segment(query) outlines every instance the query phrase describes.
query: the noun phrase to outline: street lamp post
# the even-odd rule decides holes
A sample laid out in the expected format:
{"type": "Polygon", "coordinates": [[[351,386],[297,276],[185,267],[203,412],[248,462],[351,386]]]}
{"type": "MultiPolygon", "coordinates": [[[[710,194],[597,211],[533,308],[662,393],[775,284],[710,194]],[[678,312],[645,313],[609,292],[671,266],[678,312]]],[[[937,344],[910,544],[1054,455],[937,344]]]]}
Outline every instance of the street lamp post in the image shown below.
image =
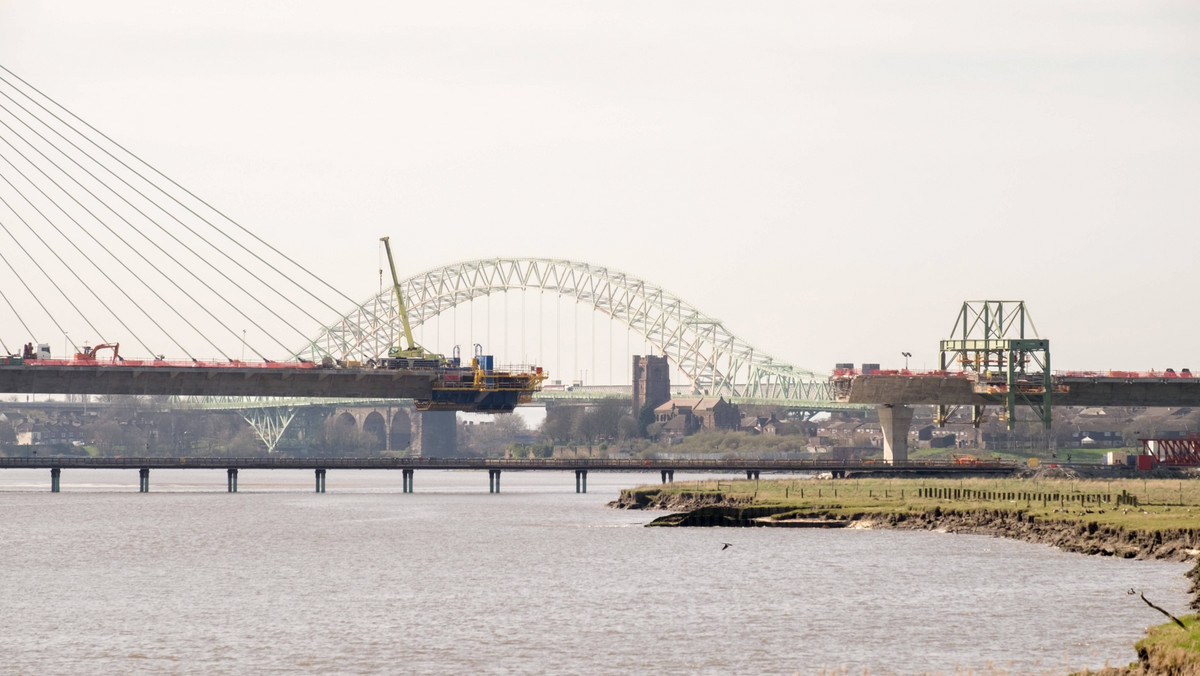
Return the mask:
{"type": "Polygon", "coordinates": [[[904,367],[907,372],[909,364],[908,360],[911,356],[912,358],[912,354],[909,352],[903,352],[901,353],[905,360],[905,367],[904,367]]]}

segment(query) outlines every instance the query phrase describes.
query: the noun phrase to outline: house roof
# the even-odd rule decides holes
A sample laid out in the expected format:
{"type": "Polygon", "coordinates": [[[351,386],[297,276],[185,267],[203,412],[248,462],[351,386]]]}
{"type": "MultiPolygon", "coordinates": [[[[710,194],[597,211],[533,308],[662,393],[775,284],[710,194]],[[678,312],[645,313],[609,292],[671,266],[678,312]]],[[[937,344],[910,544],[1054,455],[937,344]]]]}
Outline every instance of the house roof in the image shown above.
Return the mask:
{"type": "Polygon", "coordinates": [[[707,397],[703,398],[678,398],[672,399],[656,408],[654,412],[668,412],[676,408],[689,408],[694,411],[704,411],[713,409],[718,404],[724,402],[723,397],[707,397]]]}
{"type": "Polygon", "coordinates": [[[675,416],[665,423],[663,425],[663,430],[668,432],[681,434],[687,432],[687,419],[683,416],[675,416]]]}
{"type": "Polygon", "coordinates": [[[1082,420],[1077,423],[1078,430],[1081,434],[1090,433],[1113,432],[1121,432],[1129,425],[1124,420],[1117,420],[1092,419],[1094,420],[1082,420]]]}
{"type": "Polygon", "coordinates": [[[851,432],[863,427],[865,423],[858,421],[840,421],[826,425],[823,429],[830,432],[851,432]]]}
{"type": "Polygon", "coordinates": [[[783,421],[775,419],[767,422],[764,426],[764,428],[773,428],[778,431],[798,431],[799,427],[797,424],[789,421],[783,421]]]}

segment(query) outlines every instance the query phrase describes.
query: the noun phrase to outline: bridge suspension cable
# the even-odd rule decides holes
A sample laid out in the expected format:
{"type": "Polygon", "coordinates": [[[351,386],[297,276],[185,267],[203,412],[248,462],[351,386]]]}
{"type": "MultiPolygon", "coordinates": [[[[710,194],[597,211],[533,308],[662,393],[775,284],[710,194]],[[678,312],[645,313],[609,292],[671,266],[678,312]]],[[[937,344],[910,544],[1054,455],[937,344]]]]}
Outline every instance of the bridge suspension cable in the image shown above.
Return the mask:
{"type": "MultiPolygon", "coordinates": [[[[22,269],[35,266],[76,315],[103,340],[108,322],[88,317],[75,301],[84,292],[121,327],[121,331],[151,353],[150,344],[166,340],[192,358],[185,338],[168,329],[159,319],[169,317],[190,330],[192,336],[231,361],[230,352],[217,337],[222,335],[241,340],[243,348],[266,360],[266,349],[246,341],[246,332],[221,316],[235,316],[241,325],[253,327],[261,337],[291,354],[290,345],[324,323],[316,314],[341,313],[351,298],[185,188],[9,70],[0,65],[0,157],[21,184],[5,178],[0,197],[8,214],[21,221],[58,263],[49,267],[22,245],[22,261],[5,261],[13,275],[23,280],[22,269]],[[110,287],[99,291],[78,273],[82,267],[97,272],[110,287]],[[53,230],[43,237],[22,212],[38,217],[53,230]],[[160,336],[157,340],[142,337],[131,323],[160,336]],[[124,321],[122,311],[133,312],[137,320],[124,321]],[[5,194],[19,198],[17,205],[3,198],[5,194]],[[59,283],[67,276],[74,280],[69,286],[59,283]],[[137,270],[152,270],[152,280],[137,270]]],[[[40,322],[28,321],[29,305],[5,296],[10,308],[30,334],[40,322]]],[[[57,329],[66,337],[67,329],[39,294],[27,289],[57,329]]],[[[0,223],[18,244],[22,237],[8,227],[9,216],[0,216],[0,223]]]]}
{"type": "MultiPolygon", "coordinates": [[[[106,170],[109,174],[123,185],[134,191],[137,195],[145,200],[150,205],[155,207],[172,220],[179,225],[183,227],[191,234],[195,236],[211,248],[213,252],[223,257],[236,266],[249,273],[256,280],[265,284],[264,280],[233,257],[224,249],[215,245],[207,238],[189,225],[184,221],[151,200],[146,194],[110,169],[101,164],[100,166],[106,170]]],[[[239,290],[245,293],[265,310],[270,313],[275,314],[273,309],[257,296],[249,294],[243,286],[227,276],[218,268],[212,260],[198,253],[189,245],[174,235],[160,224],[152,220],[140,209],[130,201],[113,190],[112,192],[127,205],[156,226],[165,234],[175,242],[183,247],[190,253],[196,256],[197,259],[219,275],[224,276],[232,281],[239,290]]],[[[314,321],[318,321],[315,317],[308,313],[306,309],[288,296],[280,294],[277,289],[269,288],[277,293],[283,301],[292,305],[305,314],[314,321]]],[[[95,158],[88,154],[76,144],[55,129],[51,129],[59,138],[68,144],[73,148],[83,153],[96,162],[95,158]]],[[[146,182],[145,177],[121,160],[102,148],[101,149],[112,159],[127,169],[131,171],[141,179],[146,182]]],[[[194,273],[191,269],[181,265],[181,268],[189,272],[191,276],[211,290],[211,286],[206,283],[203,279],[194,273]]],[[[7,93],[0,92],[0,94],[14,103],[18,107],[26,113],[31,114],[29,110],[11,98],[7,93]]],[[[257,325],[257,323],[247,314],[235,305],[234,308],[243,318],[257,325]]],[[[72,158],[67,158],[72,160],[80,169],[94,179],[96,178],[94,175],[72,158]]],[[[156,243],[152,242],[154,246],[177,263],[179,262],[156,243]]],[[[197,217],[203,218],[197,214],[185,205],[174,200],[181,206],[197,217]]],[[[136,226],[129,222],[114,211],[115,214],[128,225],[136,229],[136,226]]],[[[32,131],[45,141],[45,137],[30,127],[32,131]]],[[[49,114],[53,115],[52,111],[50,111],[39,105],[40,107],[49,114]]],[[[11,114],[1,103],[0,108],[11,114]]],[[[268,265],[269,263],[260,257],[259,260],[268,265]]],[[[169,198],[174,199],[170,194],[163,192],[169,198]]],[[[58,116],[54,116],[57,119],[62,120],[58,116]]],[[[328,309],[334,309],[330,305],[328,309]]],[[[72,127],[73,131],[79,132],[72,127]]]]}
{"type": "MultiPolygon", "coordinates": [[[[78,227],[82,233],[86,235],[121,267],[145,285],[149,291],[159,299],[165,301],[155,288],[147,283],[115,253],[110,250],[97,238],[92,230],[86,227],[68,211],[67,207],[53,198],[37,184],[36,180],[20,169],[8,158],[0,155],[2,159],[29,183],[31,187],[57,209],[69,221],[78,227]]],[[[0,139],[22,159],[40,173],[54,186],[69,197],[81,209],[99,224],[110,232],[132,252],[136,254],[153,269],[165,278],[171,279],[136,249],[110,227],[106,225],[102,219],[98,218],[94,212],[69,193],[62,185],[48,174],[45,170],[38,166],[25,154],[18,149],[7,139],[0,139]]],[[[106,271],[96,262],[95,257],[87,255],[82,249],[74,238],[66,235],[53,219],[34,203],[32,198],[6,179],[6,183],[17,191],[20,196],[35,210],[42,219],[56,231],[90,263],[102,275],[111,282],[113,281],[106,271]]],[[[131,303],[146,315],[157,327],[162,328],[160,324],[152,318],[150,314],[146,312],[138,302],[131,297],[127,290],[117,285],[117,290],[129,299],[131,303]]],[[[22,218],[22,221],[47,249],[57,257],[62,260],[54,250],[30,224],[22,218]]],[[[90,285],[85,285],[93,294],[102,307],[111,311],[110,305],[102,300],[90,285]]],[[[62,171],[61,167],[48,158],[45,154],[30,144],[33,149],[55,168],[62,171]]],[[[175,306],[168,303],[168,307],[179,317],[187,321],[175,306]]],[[[111,314],[128,330],[128,328],[116,313],[111,314]]],[[[12,132],[12,127],[0,120],[0,125],[12,132]]],[[[139,342],[147,349],[149,349],[141,339],[137,338],[139,342]]],[[[29,142],[18,134],[17,136],[27,143],[29,142]]],[[[107,342],[101,333],[102,341],[107,342]]],[[[1,104],[0,109],[7,111],[1,104]]],[[[195,326],[187,322],[189,326],[195,326]]],[[[84,188],[85,192],[91,193],[84,188]]]]}
{"type": "MultiPolygon", "coordinates": [[[[63,296],[66,301],[84,321],[88,326],[100,336],[102,342],[106,342],[101,331],[97,329],[91,319],[79,309],[72,298],[64,292],[58,281],[45,268],[36,257],[29,252],[19,238],[12,234],[7,225],[0,222],[0,227],[4,228],[5,232],[12,238],[19,248],[29,259],[36,268],[46,277],[48,282],[63,296]]],[[[72,266],[66,265],[55,249],[49,245],[38,231],[30,225],[28,221],[19,214],[7,201],[0,198],[1,202],[14,213],[17,218],[35,238],[45,246],[49,252],[57,258],[66,268],[93,296],[100,305],[111,312],[111,308],[100,298],[93,286],[85,283],[79,275],[77,270],[72,266]]],[[[26,285],[24,280],[10,264],[10,267],[26,288],[55,325],[66,333],[52,313],[46,308],[39,295],[26,285]]],[[[29,203],[57,232],[62,233],[54,224],[37,206],[29,203]]],[[[144,342],[131,331],[129,332],[145,347],[144,342]]],[[[124,326],[119,316],[113,313],[113,317],[124,326]]],[[[4,182],[15,188],[5,177],[4,182]]],[[[28,201],[27,195],[21,195],[28,201]]],[[[0,158],[8,162],[7,158],[0,158]]],[[[84,257],[91,262],[91,258],[84,257]]]]}

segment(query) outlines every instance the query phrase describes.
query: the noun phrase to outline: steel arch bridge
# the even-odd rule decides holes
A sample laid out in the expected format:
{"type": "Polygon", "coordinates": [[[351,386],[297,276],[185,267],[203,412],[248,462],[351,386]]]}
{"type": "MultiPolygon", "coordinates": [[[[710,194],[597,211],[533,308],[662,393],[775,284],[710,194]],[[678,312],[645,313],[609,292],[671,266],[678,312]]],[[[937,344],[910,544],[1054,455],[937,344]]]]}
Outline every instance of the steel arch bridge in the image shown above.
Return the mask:
{"type": "MultiPolygon", "coordinates": [[[[413,329],[458,305],[502,291],[540,291],[560,293],[626,325],[672,362],[694,391],[733,399],[770,402],[828,402],[833,399],[827,377],[783,363],[752,347],[729,331],[719,320],[707,316],[664,289],[636,277],[604,267],[569,260],[537,258],[498,258],[467,261],[437,268],[403,279],[401,285],[413,329]]],[[[291,356],[318,360],[327,355],[340,359],[364,361],[382,356],[398,341],[400,323],[393,291],[389,289],[365,300],[291,356]]]]}

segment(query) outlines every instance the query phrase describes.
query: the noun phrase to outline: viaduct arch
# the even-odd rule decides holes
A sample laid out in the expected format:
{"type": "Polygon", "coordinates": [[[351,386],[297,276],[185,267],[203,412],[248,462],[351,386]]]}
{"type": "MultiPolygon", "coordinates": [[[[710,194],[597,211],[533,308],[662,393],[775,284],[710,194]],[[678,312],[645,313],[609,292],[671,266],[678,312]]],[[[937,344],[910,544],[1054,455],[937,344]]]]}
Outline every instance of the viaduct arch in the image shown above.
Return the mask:
{"type": "Polygon", "coordinates": [[[414,454],[435,457],[455,456],[457,452],[457,424],[454,412],[419,412],[410,402],[386,405],[370,404],[359,406],[348,404],[339,406],[332,410],[325,420],[327,426],[344,428],[369,436],[375,448],[390,451],[397,451],[411,448],[414,454]]]}

